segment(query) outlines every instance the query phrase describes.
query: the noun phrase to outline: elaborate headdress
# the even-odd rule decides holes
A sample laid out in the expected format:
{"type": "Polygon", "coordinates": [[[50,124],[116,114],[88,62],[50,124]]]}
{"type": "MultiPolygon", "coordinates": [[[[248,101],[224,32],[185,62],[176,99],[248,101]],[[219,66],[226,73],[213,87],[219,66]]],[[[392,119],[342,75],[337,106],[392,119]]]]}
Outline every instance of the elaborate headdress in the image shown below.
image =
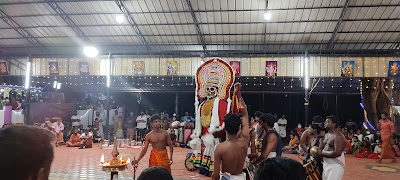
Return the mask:
{"type": "Polygon", "coordinates": [[[218,88],[218,98],[222,100],[226,100],[230,97],[230,93],[229,93],[234,81],[234,73],[232,68],[229,64],[222,60],[218,58],[214,58],[209,60],[204,63],[197,69],[196,76],[196,84],[197,98],[201,99],[207,97],[207,91],[206,89],[208,85],[214,86],[218,88]]]}

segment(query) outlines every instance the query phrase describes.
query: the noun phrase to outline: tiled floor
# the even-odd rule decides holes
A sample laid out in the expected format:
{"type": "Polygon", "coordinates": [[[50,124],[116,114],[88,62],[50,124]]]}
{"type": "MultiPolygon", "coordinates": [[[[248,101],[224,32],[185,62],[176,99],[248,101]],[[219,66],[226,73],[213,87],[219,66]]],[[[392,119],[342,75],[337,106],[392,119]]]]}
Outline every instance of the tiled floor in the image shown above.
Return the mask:
{"type": "MultiPolygon", "coordinates": [[[[55,150],[55,156],[50,175],[50,180],[67,180],[90,179],[96,180],[103,179],[110,179],[110,174],[102,171],[99,163],[101,155],[104,154],[106,160],[111,160],[111,149],[102,149],[96,145],[90,149],[83,149],[63,147],[57,147],[55,150]]],[[[400,162],[394,164],[384,163],[380,164],[376,163],[376,160],[366,159],[358,159],[351,156],[346,156],[346,168],[343,180],[364,179],[371,179],[378,178],[386,180],[396,180],[400,175],[400,162]],[[377,167],[379,166],[386,166],[384,167],[377,167]]],[[[172,166],[172,174],[175,179],[197,179],[201,180],[206,179],[211,179],[199,174],[198,171],[187,171],[184,165],[186,154],[190,152],[190,149],[174,148],[174,163],[172,166]]],[[[140,154],[141,148],[136,149],[119,149],[120,154],[122,155],[124,159],[136,157],[140,154]]],[[[148,167],[148,160],[151,147],[149,147],[149,151],[141,161],[136,173],[136,177],[146,168],[148,167]]],[[[119,179],[133,179],[133,169],[130,165],[127,170],[119,174],[119,179]]],[[[300,161],[299,155],[288,155],[283,155],[300,161]]]]}
{"type": "MultiPolygon", "coordinates": [[[[110,179],[110,173],[103,172],[99,164],[102,153],[107,161],[111,159],[111,153],[112,149],[103,149],[95,144],[93,148],[85,149],[81,149],[63,146],[55,148],[55,157],[52,166],[50,176],[50,180],[60,180],[97,179],[95,180],[104,179],[110,179]]],[[[198,171],[191,172],[186,170],[184,163],[187,153],[191,152],[190,149],[174,148],[174,152],[172,168],[172,174],[175,179],[196,179],[200,180],[205,179],[211,179],[199,174],[198,171]]],[[[117,149],[126,161],[129,156],[132,160],[134,156],[138,157],[140,153],[141,149],[133,149],[117,149]]],[[[140,162],[136,173],[136,177],[145,169],[148,167],[148,161],[151,148],[150,146],[148,152],[140,162]]],[[[134,174],[132,166],[128,166],[128,169],[119,175],[119,179],[133,179],[133,174],[134,174]]]]}

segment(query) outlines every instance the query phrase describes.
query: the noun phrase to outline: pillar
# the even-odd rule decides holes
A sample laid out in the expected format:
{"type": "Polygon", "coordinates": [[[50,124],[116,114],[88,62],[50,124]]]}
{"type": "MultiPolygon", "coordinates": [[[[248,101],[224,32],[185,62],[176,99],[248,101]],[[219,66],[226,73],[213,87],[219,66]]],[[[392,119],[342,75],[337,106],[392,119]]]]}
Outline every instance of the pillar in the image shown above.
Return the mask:
{"type": "MultiPolygon", "coordinates": [[[[177,115],[177,117],[179,117],[178,113],[179,115],[179,95],[180,94],[176,93],[175,104],[175,112],[177,115]]],[[[179,120],[178,118],[177,120],[179,120]]]]}

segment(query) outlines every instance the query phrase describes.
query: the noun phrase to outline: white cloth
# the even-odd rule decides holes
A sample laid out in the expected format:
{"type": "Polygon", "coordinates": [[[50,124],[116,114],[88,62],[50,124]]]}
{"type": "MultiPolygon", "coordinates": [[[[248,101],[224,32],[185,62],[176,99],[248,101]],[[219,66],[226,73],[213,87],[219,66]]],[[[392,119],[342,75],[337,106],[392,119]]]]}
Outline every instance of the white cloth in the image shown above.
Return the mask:
{"type": "Polygon", "coordinates": [[[136,119],[136,121],[143,120],[146,122],[137,122],[137,128],[140,129],[145,129],[146,128],[147,120],[147,116],[145,115],[141,116],[138,116],[136,119]]]}
{"type": "Polygon", "coordinates": [[[99,128],[100,136],[103,140],[104,138],[104,134],[103,127],[103,123],[101,122],[99,122],[99,128]]]}
{"type": "Polygon", "coordinates": [[[80,116],[74,116],[76,115],[72,116],[71,117],[72,122],[73,120],[72,125],[73,126],[80,126],[80,122],[81,121],[75,122],[73,121],[79,119],[80,120],[80,116]]]}
{"type": "MultiPolygon", "coordinates": [[[[278,123],[278,126],[279,124],[283,125],[287,125],[287,120],[285,119],[280,118],[277,123],[278,123]]],[[[286,126],[279,126],[280,131],[281,130],[286,130],[286,126]]]]}
{"type": "Polygon", "coordinates": [[[119,139],[123,139],[124,137],[123,130],[121,129],[117,129],[116,132],[116,137],[119,139]]]}
{"type": "Polygon", "coordinates": [[[279,126],[277,122],[275,122],[273,128],[275,131],[279,132],[279,126]]]}
{"type": "Polygon", "coordinates": [[[88,134],[84,133],[80,135],[80,139],[90,139],[88,138],[92,137],[92,133],[90,132],[86,133],[88,134]]]}
{"type": "Polygon", "coordinates": [[[230,175],[232,174],[225,172],[226,173],[221,173],[220,171],[220,179],[222,180],[226,179],[235,180],[246,180],[246,174],[243,172],[242,174],[234,175],[230,175]]]}
{"type": "Polygon", "coordinates": [[[55,132],[58,133],[59,133],[64,130],[64,125],[65,124],[56,122],[52,124],[52,130],[53,128],[55,132]]]}
{"type": "Polygon", "coordinates": [[[370,142],[375,142],[374,135],[372,134],[364,136],[367,137],[368,137],[370,142]]]}
{"type": "Polygon", "coordinates": [[[362,143],[363,139],[363,135],[361,134],[359,135],[357,135],[357,136],[360,142],[361,141],[362,143]]]}
{"type": "Polygon", "coordinates": [[[382,148],[377,145],[376,145],[373,152],[374,153],[380,154],[382,149],[382,148]]]}
{"type": "MultiPolygon", "coordinates": [[[[323,158],[323,172],[322,176],[323,180],[341,180],[344,173],[345,165],[345,159],[343,151],[340,157],[334,158],[323,158]]],[[[323,152],[326,152],[324,149],[323,152]]]]}
{"type": "Polygon", "coordinates": [[[267,158],[265,159],[268,159],[273,158],[277,156],[276,152],[270,152],[267,158]]]}
{"type": "Polygon", "coordinates": [[[284,119],[281,118],[277,121],[279,127],[279,131],[278,131],[281,137],[284,138],[286,137],[286,129],[287,121],[288,120],[284,119]],[[279,126],[280,125],[286,125],[284,126],[279,126]]]}

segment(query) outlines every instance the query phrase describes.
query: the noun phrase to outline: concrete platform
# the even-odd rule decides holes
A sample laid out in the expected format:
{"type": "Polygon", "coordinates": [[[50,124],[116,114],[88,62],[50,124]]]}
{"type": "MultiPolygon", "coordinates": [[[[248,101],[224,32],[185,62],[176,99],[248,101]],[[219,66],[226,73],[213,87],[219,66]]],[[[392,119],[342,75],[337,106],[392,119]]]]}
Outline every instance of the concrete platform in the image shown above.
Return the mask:
{"type": "MultiPolygon", "coordinates": [[[[101,155],[104,154],[106,160],[112,159],[110,154],[113,149],[103,149],[95,144],[93,148],[85,149],[72,148],[63,146],[55,148],[55,157],[52,166],[50,176],[50,180],[67,180],[90,179],[96,180],[101,179],[110,179],[110,174],[102,171],[99,164],[101,155]]],[[[377,179],[392,180],[399,179],[400,173],[400,163],[390,164],[385,162],[381,164],[376,163],[376,160],[368,159],[359,159],[352,156],[346,156],[346,168],[343,180],[364,179],[377,179]]],[[[185,158],[187,153],[191,152],[191,149],[174,148],[174,153],[172,169],[172,174],[175,179],[196,179],[201,180],[210,178],[201,175],[196,171],[187,171],[184,165],[185,158]]],[[[140,153],[141,149],[119,149],[120,153],[126,160],[129,156],[132,160],[134,156],[138,157],[140,153]]],[[[141,161],[136,173],[136,177],[145,169],[148,167],[148,163],[151,146],[148,151],[149,151],[141,161]]],[[[119,179],[133,179],[133,169],[130,165],[128,169],[120,174],[119,179]]],[[[284,154],[284,156],[300,161],[300,157],[297,155],[284,154]]]]}

